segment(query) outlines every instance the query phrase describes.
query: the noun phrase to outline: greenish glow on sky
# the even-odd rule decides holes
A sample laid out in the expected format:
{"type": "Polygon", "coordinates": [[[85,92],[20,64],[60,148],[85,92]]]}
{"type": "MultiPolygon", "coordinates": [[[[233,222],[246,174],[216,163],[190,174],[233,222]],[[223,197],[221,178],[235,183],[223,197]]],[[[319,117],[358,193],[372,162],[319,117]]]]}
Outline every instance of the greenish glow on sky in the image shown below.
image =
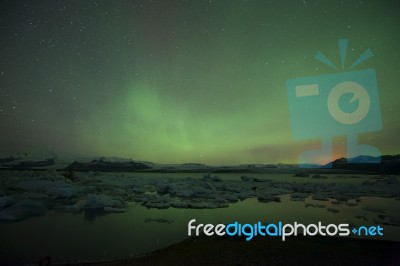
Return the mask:
{"type": "MultiPolygon", "coordinates": [[[[10,3],[2,10],[0,80],[0,121],[6,130],[2,130],[0,144],[4,151],[17,151],[31,149],[47,149],[91,155],[128,157],[143,160],[174,163],[193,162],[215,164],[295,162],[299,152],[310,145],[317,146],[318,142],[299,143],[292,140],[285,83],[288,78],[333,73],[330,69],[314,59],[316,51],[321,50],[336,63],[340,60],[336,40],[343,38],[349,38],[348,60],[352,62],[367,48],[371,48],[375,55],[357,69],[375,68],[377,72],[384,131],[362,135],[362,141],[376,145],[385,154],[399,154],[399,88],[400,56],[397,49],[400,42],[398,3],[378,1],[276,1],[162,1],[157,3],[142,1],[98,1],[91,3],[70,2],[62,3],[10,3]],[[27,16],[20,16],[23,9],[27,16]]],[[[335,155],[339,157],[344,145],[339,138],[336,142],[335,155]]]]}

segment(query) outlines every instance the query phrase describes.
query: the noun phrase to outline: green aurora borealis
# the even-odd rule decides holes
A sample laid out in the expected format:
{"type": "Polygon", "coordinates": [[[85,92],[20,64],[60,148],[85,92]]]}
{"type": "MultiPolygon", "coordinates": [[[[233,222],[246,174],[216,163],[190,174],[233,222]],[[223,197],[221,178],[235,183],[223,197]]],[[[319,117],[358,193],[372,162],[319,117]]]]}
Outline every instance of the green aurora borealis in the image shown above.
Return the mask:
{"type": "MultiPolygon", "coordinates": [[[[377,73],[383,127],[382,131],[362,135],[361,140],[379,147],[383,154],[400,154],[399,128],[400,98],[400,57],[398,48],[400,43],[400,9],[397,1],[236,1],[3,1],[0,8],[0,119],[1,125],[0,142],[1,152],[16,152],[26,150],[48,150],[98,156],[116,156],[165,163],[199,162],[214,165],[218,164],[295,162],[299,152],[311,146],[318,146],[318,140],[310,142],[297,142],[292,140],[285,82],[290,78],[335,72],[313,58],[319,49],[336,63],[340,61],[337,40],[341,38],[349,38],[348,65],[369,47],[376,54],[356,69],[374,68],[377,73]]],[[[340,156],[345,146],[340,136],[335,142],[335,157],[340,156]]]]}

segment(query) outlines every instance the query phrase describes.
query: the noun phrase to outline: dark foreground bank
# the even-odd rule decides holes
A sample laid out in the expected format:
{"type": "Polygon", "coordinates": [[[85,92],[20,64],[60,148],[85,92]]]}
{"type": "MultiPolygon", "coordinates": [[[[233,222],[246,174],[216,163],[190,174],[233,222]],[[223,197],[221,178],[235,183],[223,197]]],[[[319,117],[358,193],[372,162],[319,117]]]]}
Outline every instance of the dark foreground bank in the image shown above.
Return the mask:
{"type": "Polygon", "coordinates": [[[257,238],[247,242],[241,239],[221,238],[198,238],[190,239],[155,252],[146,256],[109,262],[97,263],[92,263],[88,265],[110,265],[114,266],[127,265],[308,265],[400,265],[400,242],[381,241],[315,237],[300,237],[296,238],[291,238],[283,242],[278,238],[257,238]]]}

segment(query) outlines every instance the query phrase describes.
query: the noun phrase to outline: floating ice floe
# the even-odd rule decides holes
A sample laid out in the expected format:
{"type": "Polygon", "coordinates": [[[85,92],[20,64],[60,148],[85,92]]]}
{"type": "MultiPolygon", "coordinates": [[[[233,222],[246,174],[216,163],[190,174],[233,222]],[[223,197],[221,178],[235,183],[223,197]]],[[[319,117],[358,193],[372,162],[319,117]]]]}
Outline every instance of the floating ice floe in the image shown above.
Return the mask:
{"type": "Polygon", "coordinates": [[[0,211],[0,220],[5,221],[16,221],[25,219],[33,216],[37,216],[44,215],[47,211],[47,210],[46,206],[39,201],[31,200],[23,200],[12,205],[0,211]]]}
{"type": "Polygon", "coordinates": [[[316,174],[311,177],[314,179],[327,179],[327,177],[319,174],[316,174]]]}
{"type": "Polygon", "coordinates": [[[322,204],[318,203],[310,203],[306,202],[305,205],[306,209],[307,207],[318,208],[325,208],[326,206],[322,204]]]}
{"type": "Polygon", "coordinates": [[[147,223],[151,222],[164,223],[173,223],[174,221],[175,220],[170,220],[163,218],[146,218],[144,221],[147,223]]]}
{"type": "Polygon", "coordinates": [[[366,206],[361,209],[367,211],[371,212],[380,213],[384,213],[385,211],[385,209],[376,207],[368,206],[366,206]]]}
{"type": "MultiPolygon", "coordinates": [[[[234,180],[215,177],[208,174],[200,178],[174,178],[163,175],[148,177],[135,176],[128,174],[92,172],[60,172],[52,171],[8,171],[3,173],[6,177],[0,185],[0,210],[4,216],[7,212],[3,212],[14,204],[26,200],[40,201],[48,207],[67,212],[89,212],[93,210],[97,215],[104,212],[119,212],[126,211],[126,202],[135,202],[149,208],[225,208],[233,203],[255,197],[261,202],[279,202],[282,195],[290,195],[289,200],[305,201],[309,198],[317,202],[306,202],[305,207],[326,207],[318,202],[328,202],[332,204],[346,204],[350,206],[358,205],[362,197],[384,197],[400,199],[400,185],[396,176],[371,176],[367,181],[361,180],[356,184],[328,177],[322,182],[311,182],[311,178],[293,179],[289,181],[272,180],[247,176],[242,176],[234,180]],[[73,180],[69,179],[63,176],[73,176],[73,180]]],[[[390,222],[387,217],[386,222],[390,222]]]]}
{"type": "Polygon", "coordinates": [[[102,194],[96,195],[98,194],[91,194],[87,196],[86,202],[84,206],[84,209],[104,209],[104,207],[122,207],[123,205],[121,201],[121,200],[102,194]]]}
{"type": "Polygon", "coordinates": [[[259,200],[257,201],[264,202],[281,202],[280,197],[271,195],[269,194],[259,194],[257,198],[259,200]]]}
{"type": "Polygon", "coordinates": [[[307,193],[303,193],[298,192],[290,194],[290,200],[295,201],[304,201],[305,199],[308,195],[307,193]]]}
{"type": "Polygon", "coordinates": [[[206,181],[218,182],[222,182],[223,180],[218,176],[211,176],[211,174],[209,173],[203,175],[203,180],[206,181]]]}
{"type": "Polygon", "coordinates": [[[339,210],[335,208],[329,207],[327,209],[328,212],[337,213],[339,213],[339,210]]]}
{"type": "Polygon", "coordinates": [[[327,195],[316,193],[318,194],[313,194],[312,197],[313,200],[324,201],[329,201],[329,196],[327,195]]]}
{"type": "Polygon", "coordinates": [[[262,182],[261,180],[253,177],[243,176],[240,177],[242,181],[247,182],[262,182]]]}

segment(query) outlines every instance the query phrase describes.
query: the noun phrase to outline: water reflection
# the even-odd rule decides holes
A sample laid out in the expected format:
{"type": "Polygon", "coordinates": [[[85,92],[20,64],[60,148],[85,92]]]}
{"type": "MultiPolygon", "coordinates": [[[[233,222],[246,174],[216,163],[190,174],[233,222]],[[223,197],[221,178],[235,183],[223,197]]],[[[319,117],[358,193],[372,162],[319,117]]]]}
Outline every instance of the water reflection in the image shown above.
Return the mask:
{"type": "MultiPolygon", "coordinates": [[[[280,202],[259,203],[255,197],[234,204],[230,204],[228,208],[216,209],[179,209],[175,208],[161,209],[148,209],[136,203],[131,203],[126,213],[110,213],[98,211],[86,211],[76,214],[62,212],[50,211],[44,216],[36,217],[15,223],[0,223],[0,257],[2,264],[21,263],[36,263],[40,258],[51,256],[52,262],[90,260],[125,257],[146,253],[181,241],[187,237],[187,222],[194,218],[200,223],[230,223],[236,221],[243,223],[267,222],[271,223],[280,221],[284,222],[315,223],[319,221],[326,223],[348,223],[354,225],[373,225],[382,214],[366,209],[371,207],[385,210],[384,215],[397,215],[400,205],[400,201],[391,198],[361,197],[357,205],[337,204],[330,201],[318,201],[309,196],[303,201],[291,201],[289,195],[283,195],[280,202]],[[329,212],[328,208],[335,208],[339,212],[329,212]]],[[[385,239],[400,241],[400,231],[397,226],[389,225],[384,225],[385,239]]],[[[360,177],[346,181],[355,183],[361,182],[360,177]]],[[[224,178],[237,178],[239,177],[225,174],[224,178]]],[[[289,181],[293,177],[285,176],[289,181]]],[[[258,178],[266,178],[264,174],[258,178]]]]}

